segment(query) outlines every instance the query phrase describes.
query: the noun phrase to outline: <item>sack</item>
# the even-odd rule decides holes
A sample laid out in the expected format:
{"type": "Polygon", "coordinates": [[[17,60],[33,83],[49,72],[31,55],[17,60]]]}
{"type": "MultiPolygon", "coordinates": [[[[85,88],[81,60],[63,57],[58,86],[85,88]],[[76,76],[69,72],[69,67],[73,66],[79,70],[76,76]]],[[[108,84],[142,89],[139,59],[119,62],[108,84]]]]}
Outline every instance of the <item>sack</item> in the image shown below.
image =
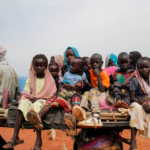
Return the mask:
{"type": "Polygon", "coordinates": [[[112,92],[108,90],[107,89],[106,96],[106,101],[112,104],[113,106],[116,102],[116,99],[113,94],[113,92],[112,92]]]}

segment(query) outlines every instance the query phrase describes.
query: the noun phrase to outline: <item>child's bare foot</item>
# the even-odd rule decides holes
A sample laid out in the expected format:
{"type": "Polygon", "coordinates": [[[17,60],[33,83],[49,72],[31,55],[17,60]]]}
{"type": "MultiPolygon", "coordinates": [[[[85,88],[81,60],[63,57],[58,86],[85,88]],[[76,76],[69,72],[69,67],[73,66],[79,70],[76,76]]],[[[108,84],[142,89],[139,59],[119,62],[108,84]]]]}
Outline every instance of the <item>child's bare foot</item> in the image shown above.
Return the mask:
{"type": "Polygon", "coordinates": [[[121,100],[119,100],[115,103],[115,107],[118,107],[116,108],[120,107],[121,103],[121,100]]]}
{"type": "Polygon", "coordinates": [[[129,107],[129,105],[122,100],[120,107],[122,107],[128,109],[129,107]]]}

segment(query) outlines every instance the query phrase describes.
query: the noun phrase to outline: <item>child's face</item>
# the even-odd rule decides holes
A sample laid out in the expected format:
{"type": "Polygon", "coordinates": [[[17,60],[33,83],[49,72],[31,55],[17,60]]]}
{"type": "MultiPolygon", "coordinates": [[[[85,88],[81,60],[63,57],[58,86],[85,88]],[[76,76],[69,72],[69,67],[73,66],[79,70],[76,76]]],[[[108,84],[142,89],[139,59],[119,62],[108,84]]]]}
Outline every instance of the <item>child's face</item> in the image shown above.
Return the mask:
{"type": "Polygon", "coordinates": [[[73,49],[68,49],[66,53],[66,59],[69,64],[70,64],[72,59],[75,58],[75,55],[73,51],[71,50],[73,49]]]}
{"type": "Polygon", "coordinates": [[[122,57],[118,60],[118,64],[120,68],[122,71],[126,71],[128,68],[130,63],[129,58],[129,56],[127,55],[122,55],[122,57]]]}
{"type": "Polygon", "coordinates": [[[52,66],[49,66],[49,70],[51,74],[53,77],[54,79],[58,74],[58,66],[54,65],[50,65],[52,66]]]}
{"type": "Polygon", "coordinates": [[[70,72],[73,73],[78,73],[80,70],[79,60],[73,59],[72,58],[70,65],[70,72]]]}
{"type": "Polygon", "coordinates": [[[130,53],[129,53],[130,65],[133,64],[134,56],[130,53]]]}
{"type": "Polygon", "coordinates": [[[95,55],[96,56],[91,57],[90,61],[91,67],[93,70],[97,68],[100,70],[102,67],[103,63],[102,59],[101,59],[95,55]]]}
{"type": "Polygon", "coordinates": [[[150,72],[150,64],[148,60],[141,60],[143,61],[139,62],[138,67],[139,72],[142,77],[144,78],[149,76],[150,72]]]}
{"type": "Polygon", "coordinates": [[[113,60],[109,60],[108,65],[109,66],[114,66],[114,64],[113,60]]]}
{"type": "Polygon", "coordinates": [[[86,63],[89,69],[91,69],[90,59],[86,59],[86,63]]]}
{"type": "Polygon", "coordinates": [[[43,58],[37,58],[39,59],[35,59],[33,63],[33,66],[35,71],[37,75],[38,76],[43,75],[46,68],[46,64],[45,60],[41,59],[43,58]]]}

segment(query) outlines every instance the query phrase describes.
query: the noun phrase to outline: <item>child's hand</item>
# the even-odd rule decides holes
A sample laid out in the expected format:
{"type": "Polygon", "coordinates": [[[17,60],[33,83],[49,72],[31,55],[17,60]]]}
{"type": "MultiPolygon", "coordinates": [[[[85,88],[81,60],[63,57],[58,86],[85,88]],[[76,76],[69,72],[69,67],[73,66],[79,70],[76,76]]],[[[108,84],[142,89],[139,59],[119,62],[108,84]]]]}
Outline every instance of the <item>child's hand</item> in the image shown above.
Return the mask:
{"type": "Polygon", "coordinates": [[[33,103],[37,100],[38,100],[38,98],[34,97],[29,100],[33,103]]]}
{"type": "Polygon", "coordinates": [[[145,97],[139,100],[139,104],[141,105],[145,102],[148,102],[149,100],[149,98],[147,97],[145,97]]]}
{"type": "Polygon", "coordinates": [[[77,91],[77,92],[82,89],[82,84],[84,84],[80,81],[76,83],[75,86],[75,91],[77,91]]]}
{"type": "Polygon", "coordinates": [[[110,84],[109,89],[111,91],[113,91],[113,84],[110,84]]]}
{"type": "Polygon", "coordinates": [[[94,72],[96,75],[97,76],[101,75],[100,74],[100,71],[97,67],[96,69],[95,67],[94,72]]]}
{"type": "Polygon", "coordinates": [[[68,84],[64,84],[64,86],[63,86],[66,90],[71,91],[75,91],[75,86],[68,84]]]}
{"type": "Polygon", "coordinates": [[[143,106],[144,111],[147,113],[149,113],[150,111],[148,102],[147,104],[146,102],[143,106]]]}

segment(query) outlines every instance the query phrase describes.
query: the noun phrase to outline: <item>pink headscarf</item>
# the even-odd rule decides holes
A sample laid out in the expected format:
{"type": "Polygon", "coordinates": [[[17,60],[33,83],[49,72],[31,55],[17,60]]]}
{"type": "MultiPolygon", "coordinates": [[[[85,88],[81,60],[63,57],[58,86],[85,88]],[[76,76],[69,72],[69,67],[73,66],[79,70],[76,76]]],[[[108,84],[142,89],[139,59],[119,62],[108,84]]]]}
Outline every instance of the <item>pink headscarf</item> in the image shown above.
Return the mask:
{"type": "Polygon", "coordinates": [[[54,95],[55,94],[57,90],[56,87],[55,82],[48,69],[48,64],[46,70],[45,69],[44,85],[41,91],[36,95],[36,81],[37,77],[33,66],[33,61],[32,61],[30,69],[30,89],[31,93],[28,93],[30,92],[24,90],[21,94],[20,99],[21,100],[29,99],[34,97],[36,98],[43,99],[47,99],[54,95]]]}

